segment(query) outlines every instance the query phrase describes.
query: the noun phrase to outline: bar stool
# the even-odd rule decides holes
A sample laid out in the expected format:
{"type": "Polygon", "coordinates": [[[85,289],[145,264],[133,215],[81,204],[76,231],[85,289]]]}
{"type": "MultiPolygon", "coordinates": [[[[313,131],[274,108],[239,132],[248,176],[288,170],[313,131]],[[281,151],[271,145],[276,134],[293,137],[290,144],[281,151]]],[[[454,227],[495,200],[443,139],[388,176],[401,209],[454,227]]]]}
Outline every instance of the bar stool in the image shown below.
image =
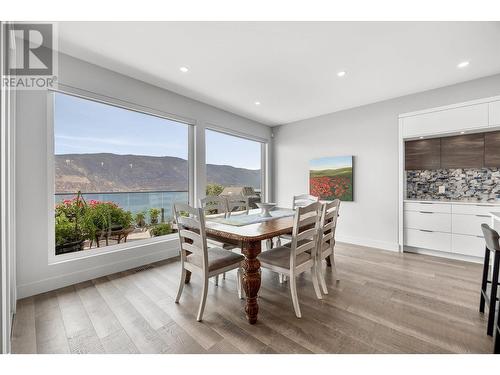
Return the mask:
{"type": "MultiPolygon", "coordinates": [[[[490,337],[493,335],[495,322],[496,302],[498,301],[497,293],[499,277],[500,259],[500,250],[499,235],[496,231],[492,229],[486,224],[482,224],[481,226],[486,243],[482,279],[480,304],[479,311],[484,314],[485,303],[488,305],[488,314],[487,333],[490,337]],[[493,253],[492,276],[491,280],[488,280],[489,269],[490,265],[490,254],[493,253]],[[487,285],[490,284],[491,286],[490,294],[487,293],[487,285]]],[[[497,331],[497,341],[499,334],[497,331]]]]}

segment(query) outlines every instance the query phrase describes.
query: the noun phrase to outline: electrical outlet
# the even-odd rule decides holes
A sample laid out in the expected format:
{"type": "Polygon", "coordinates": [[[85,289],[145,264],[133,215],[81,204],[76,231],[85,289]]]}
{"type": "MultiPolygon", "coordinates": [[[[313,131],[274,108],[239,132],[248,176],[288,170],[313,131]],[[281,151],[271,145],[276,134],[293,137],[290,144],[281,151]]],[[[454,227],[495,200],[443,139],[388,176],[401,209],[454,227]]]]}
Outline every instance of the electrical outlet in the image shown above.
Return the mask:
{"type": "Polygon", "coordinates": [[[439,194],[444,194],[446,190],[445,186],[443,185],[441,186],[439,186],[439,194]]]}

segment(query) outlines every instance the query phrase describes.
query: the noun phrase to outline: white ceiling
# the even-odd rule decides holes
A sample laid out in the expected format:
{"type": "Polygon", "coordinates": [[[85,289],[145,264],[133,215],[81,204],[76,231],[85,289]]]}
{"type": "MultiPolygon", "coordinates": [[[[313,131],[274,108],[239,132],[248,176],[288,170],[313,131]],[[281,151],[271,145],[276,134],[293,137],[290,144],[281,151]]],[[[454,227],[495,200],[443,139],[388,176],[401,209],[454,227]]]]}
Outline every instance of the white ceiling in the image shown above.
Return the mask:
{"type": "Polygon", "coordinates": [[[100,22],[64,22],[59,25],[59,48],[65,53],[269,125],[277,125],[421,91],[500,73],[500,22],[100,22]],[[457,64],[465,59],[471,62],[467,68],[457,69],[457,64]],[[179,71],[181,65],[190,68],[186,74],[179,71]],[[342,79],[336,73],[344,69],[347,73],[342,79]]]}

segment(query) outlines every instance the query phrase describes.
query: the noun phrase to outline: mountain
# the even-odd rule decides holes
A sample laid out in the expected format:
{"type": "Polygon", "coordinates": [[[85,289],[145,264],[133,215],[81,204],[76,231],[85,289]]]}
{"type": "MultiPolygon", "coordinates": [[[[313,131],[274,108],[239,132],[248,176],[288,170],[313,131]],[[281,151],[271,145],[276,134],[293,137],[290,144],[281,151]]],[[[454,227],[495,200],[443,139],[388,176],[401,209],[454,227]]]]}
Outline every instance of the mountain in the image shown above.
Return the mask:
{"type": "MultiPolygon", "coordinates": [[[[188,163],[185,159],[167,156],[161,157],[134,155],[120,155],[108,153],[97,153],[95,154],[63,154],[55,156],[55,167],[56,193],[73,193],[79,190],[83,192],[151,191],[183,191],[188,189],[188,163]]],[[[224,186],[249,186],[260,189],[260,170],[253,170],[223,165],[207,164],[207,183],[219,183],[224,186]]]]}

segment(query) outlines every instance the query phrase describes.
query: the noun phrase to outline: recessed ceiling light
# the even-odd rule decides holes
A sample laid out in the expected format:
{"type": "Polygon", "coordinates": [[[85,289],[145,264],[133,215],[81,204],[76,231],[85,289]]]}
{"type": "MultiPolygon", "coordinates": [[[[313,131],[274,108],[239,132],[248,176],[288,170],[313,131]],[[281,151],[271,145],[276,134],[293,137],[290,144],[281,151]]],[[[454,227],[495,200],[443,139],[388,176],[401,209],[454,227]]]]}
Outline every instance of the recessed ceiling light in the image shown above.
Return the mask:
{"type": "Polygon", "coordinates": [[[187,67],[183,66],[179,68],[180,71],[184,73],[188,72],[189,70],[187,67]]]}
{"type": "Polygon", "coordinates": [[[420,135],[419,139],[423,139],[425,137],[421,136],[420,135]]]}
{"type": "Polygon", "coordinates": [[[469,65],[469,61],[462,61],[464,62],[460,62],[457,66],[459,68],[464,68],[468,66],[469,65]]]}
{"type": "Polygon", "coordinates": [[[254,101],[256,102],[254,103],[257,107],[258,106],[262,104],[258,101],[254,101]]]}
{"type": "Polygon", "coordinates": [[[465,131],[461,131],[460,134],[465,134],[465,131]]]}
{"type": "Polygon", "coordinates": [[[344,71],[339,71],[337,74],[338,77],[344,77],[346,74],[346,72],[344,71]]]}

